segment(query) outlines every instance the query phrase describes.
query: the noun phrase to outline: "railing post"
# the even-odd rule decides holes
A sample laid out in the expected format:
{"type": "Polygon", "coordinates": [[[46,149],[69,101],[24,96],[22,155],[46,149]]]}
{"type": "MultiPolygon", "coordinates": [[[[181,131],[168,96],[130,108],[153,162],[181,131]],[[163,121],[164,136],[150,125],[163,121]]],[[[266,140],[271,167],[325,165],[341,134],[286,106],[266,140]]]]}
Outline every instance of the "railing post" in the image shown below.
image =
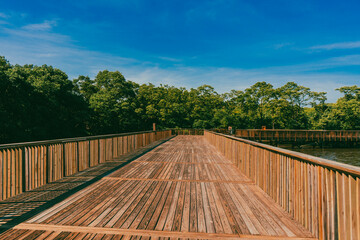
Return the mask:
{"type": "Polygon", "coordinates": [[[80,170],[80,160],[79,145],[79,141],[76,141],[77,153],[77,172],[81,171],[80,170]]]}
{"type": "Polygon", "coordinates": [[[96,140],[98,141],[98,163],[99,165],[101,161],[100,156],[101,156],[100,149],[100,139],[96,140]]]}
{"type": "Polygon", "coordinates": [[[111,161],[114,157],[114,139],[112,136],[111,141],[111,148],[112,152],[111,159],[110,159],[111,161]]]}
{"type": "Polygon", "coordinates": [[[88,140],[88,168],[91,167],[91,142],[92,141],[88,140]]]}
{"type": "Polygon", "coordinates": [[[22,192],[25,192],[26,190],[26,163],[25,157],[26,157],[25,151],[25,147],[23,147],[21,148],[22,154],[22,192]]]}
{"type": "Polygon", "coordinates": [[[65,148],[65,144],[67,143],[61,143],[62,145],[62,151],[63,165],[63,177],[67,176],[66,175],[66,161],[65,157],[66,159],[65,148]]]}
{"type": "Polygon", "coordinates": [[[46,171],[45,169],[46,173],[46,183],[49,183],[50,181],[50,166],[49,151],[49,145],[45,145],[46,147],[46,171]]]}

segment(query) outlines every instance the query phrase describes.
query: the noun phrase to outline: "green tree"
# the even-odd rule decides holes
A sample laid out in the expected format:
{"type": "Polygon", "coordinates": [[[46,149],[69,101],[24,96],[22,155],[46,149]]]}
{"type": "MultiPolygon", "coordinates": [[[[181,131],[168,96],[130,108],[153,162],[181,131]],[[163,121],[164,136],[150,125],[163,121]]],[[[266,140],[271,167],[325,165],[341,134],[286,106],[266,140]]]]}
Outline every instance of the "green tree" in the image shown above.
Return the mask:
{"type": "Polygon", "coordinates": [[[345,86],[338,89],[335,89],[344,94],[344,96],[338,99],[335,104],[329,104],[327,108],[324,112],[319,120],[319,124],[321,128],[328,129],[338,129],[351,130],[351,129],[355,130],[360,129],[360,88],[356,86],[345,86]]]}
{"type": "Polygon", "coordinates": [[[89,104],[89,106],[93,112],[92,115],[92,119],[89,128],[93,134],[102,134],[138,130],[140,123],[137,119],[136,112],[135,113],[136,106],[135,99],[138,88],[138,84],[126,80],[124,76],[118,71],[113,72],[105,70],[98,73],[94,80],[87,77],[81,76],[73,81],[77,84],[77,90],[89,104]]]}

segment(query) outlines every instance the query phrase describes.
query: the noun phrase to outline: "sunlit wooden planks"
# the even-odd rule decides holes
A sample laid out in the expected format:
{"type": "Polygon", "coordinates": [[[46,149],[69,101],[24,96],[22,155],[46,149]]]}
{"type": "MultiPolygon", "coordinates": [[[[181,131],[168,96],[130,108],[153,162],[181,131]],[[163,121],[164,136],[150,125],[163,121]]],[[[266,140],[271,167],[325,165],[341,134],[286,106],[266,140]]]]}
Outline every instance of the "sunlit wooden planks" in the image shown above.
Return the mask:
{"type": "Polygon", "coordinates": [[[0,151],[0,173],[2,173],[0,176],[0,199],[5,199],[14,196],[22,191],[23,178],[22,177],[24,167],[23,164],[23,149],[16,148],[14,149],[8,149],[0,151]]]}
{"type": "Polygon", "coordinates": [[[34,229],[26,229],[21,227],[26,227],[31,228],[31,225],[24,225],[20,226],[17,226],[16,229],[9,230],[2,235],[3,239],[9,240],[10,239],[17,239],[21,240],[26,239],[45,239],[47,240],[60,239],[92,240],[140,240],[138,239],[147,240],[189,240],[212,239],[224,239],[233,240],[238,239],[247,240],[251,239],[272,240],[309,240],[314,238],[294,237],[266,237],[259,235],[248,235],[220,234],[200,233],[182,232],[166,231],[136,230],[89,227],[76,227],[46,226],[41,225],[34,229]]]}
{"type": "Polygon", "coordinates": [[[236,136],[239,137],[259,141],[289,142],[316,142],[320,143],[327,142],[360,142],[360,131],[356,130],[299,130],[269,129],[264,130],[260,129],[237,129],[236,132],[236,136]]]}
{"type": "Polygon", "coordinates": [[[25,223],[20,224],[15,227],[17,231],[25,231],[67,232],[72,239],[83,239],[83,235],[76,235],[80,233],[87,234],[100,234],[101,238],[106,236],[101,234],[113,234],[144,239],[244,239],[313,239],[310,233],[299,224],[293,221],[290,216],[258,187],[253,184],[228,160],[219,154],[214,147],[204,142],[204,137],[184,136],[179,136],[161,145],[108,176],[36,216],[25,223]]]}
{"type": "MultiPolygon", "coordinates": [[[[206,131],[205,136],[208,140],[211,143],[227,157],[233,161],[244,174],[250,178],[300,223],[315,235],[321,239],[360,239],[359,217],[360,213],[359,208],[359,184],[360,168],[348,165],[325,160],[281,149],[258,143],[206,131]]],[[[322,138],[328,137],[333,138],[327,135],[322,138]]]]}
{"type": "Polygon", "coordinates": [[[16,195],[22,192],[31,190],[62,178],[68,176],[113,159],[134,151],[155,141],[169,137],[172,131],[147,132],[143,132],[130,134],[121,134],[106,136],[97,136],[85,138],[56,140],[28,143],[12,144],[0,145],[0,201],[16,195]]]}

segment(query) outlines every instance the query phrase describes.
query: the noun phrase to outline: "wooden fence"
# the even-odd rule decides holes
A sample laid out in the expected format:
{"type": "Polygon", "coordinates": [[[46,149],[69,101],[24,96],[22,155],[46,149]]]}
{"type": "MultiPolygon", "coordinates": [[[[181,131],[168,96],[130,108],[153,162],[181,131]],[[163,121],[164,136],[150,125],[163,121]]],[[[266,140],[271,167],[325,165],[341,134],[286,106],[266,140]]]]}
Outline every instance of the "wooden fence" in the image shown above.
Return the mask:
{"type": "Polygon", "coordinates": [[[97,136],[79,138],[65,139],[25,143],[0,145],[0,201],[16,195],[22,192],[28,191],[70,175],[113,159],[147,145],[155,141],[163,139],[171,136],[171,130],[163,131],[151,132],[153,131],[97,136]]]}
{"type": "Polygon", "coordinates": [[[204,137],[228,158],[257,185],[261,188],[295,219],[320,239],[360,239],[360,168],[353,166],[323,159],[247,140],[205,130],[204,137]]]}
{"type": "Polygon", "coordinates": [[[263,141],[265,140],[277,142],[333,142],[360,142],[360,131],[356,130],[276,130],[244,129],[237,129],[236,132],[236,136],[239,137],[259,141],[263,141]]]}
{"type": "Polygon", "coordinates": [[[171,129],[172,135],[204,135],[204,129],[171,129]]]}

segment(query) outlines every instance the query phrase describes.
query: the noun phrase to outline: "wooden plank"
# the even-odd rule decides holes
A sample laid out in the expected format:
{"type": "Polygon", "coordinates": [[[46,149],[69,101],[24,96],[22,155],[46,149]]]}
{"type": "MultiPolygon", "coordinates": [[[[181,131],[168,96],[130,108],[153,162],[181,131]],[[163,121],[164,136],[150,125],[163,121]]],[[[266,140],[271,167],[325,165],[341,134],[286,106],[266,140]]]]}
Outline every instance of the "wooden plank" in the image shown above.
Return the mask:
{"type": "Polygon", "coordinates": [[[114,216],[109,222],[104,225],[106,227],[118,227],[122,225],[125,221],[128,215],[129,216],[131,212],[134,208],[135,208],[137,203],[141,200],[141,198],[145,193],[147,189],[151,186],[151,182],[147,182],[144,184],[140,184],[139,188],[137,188],[135,192],[123,201],[124,203],[114,216]]]}
{"type": "Polygon", "coordinates": [[[3,173],[5,172],[4,169],[3,164],[4,166],[4,157],[3,150],[0,150],[0,200],[1,200],[5,199],[4,192],[5,188],[6,190],[4,183],[5,174],[3,173]]]}
{"type": "Polygon", "coordinates": [[[356,191],[356,179],[351,176],[349,176],[349,217],[348,215],[349,220],[350,230],[349,234],[351,238],[352,239],[356,239],[358,235],[357,230],[357,218],[360,213],[360,211],[357,211],[356,202],[356,197],[358,197],[356,191]]]}
{"type": "Polygon", "coordinates": [[[196,182],[223,183],[234,183],[251,184],[255,184],[249,180],[244,181],[228,180],[202,180],[184,179],[168,179],[150,178],[143,178],[121,177],[107,176],[109,177],[105,177],[102,179],[111,180],[136,180],[143,181],[147,180],[158,181],[162,181],[185,182],[196,182]]]}
{"type": "Polygon", "coordinates": [[[111,206],[110,204],[107,209],[104,211],[108,211],[108,213],[103,216],[100,216],[104,214],[104,212],[97,216],[97,217],[91,225],[98,226],[104,226],[107,224],[111,225],[112,224],[115,222],[119,215],[119,212],[130,198],[132,196],[132,192],[137,191],[139,191],[136,189],[142,189],[141,187],[142,183],[135,181],[128,181],[124,183],[124,185],[120,188],[122,188],[121,192],[116,194],[120,196],[116,198],[112,197],[114,200],[111,206]],[[112,221],[113,223],[109,223],[109,221],[112,221]]]}
{"type": "Polygon", "coordinates": [[[145,195],[140,194],[139,196],[124,213],[114,226],[114,227],[129,228],[133,221],[137,216],[151,195],[158,185],[161,185],[157,182],[151,182],[150,186],[149,187],[144,194],[145,195]]]}
{"type": "Polygon", "coordinates": [[[175,217],[175,212],[177,205],[178,200],[180,193],[182,183],[178,182],[177,181],[176,186],[172,201],[171,201],[168,212],[165,224],[164,225],[163,230],[168,231],[169,231],[172,229],[175,217]]]}
{"type": "MultiPolygon", "coordinates": [[[[191,238],[198,239],[198,235],[203,238],[211,238],[212,234],[217,234],[217,238],[222,239],[228,236],[263,237],[274,239],[305,238],[311,234],[294,221],[283,211],[289,209],[290,193],[290,187],[287,181],[290,175],[291,163],[289,158],[278,158],[266,151],[259,151],[255,154],[247,152],[257,150],[239,145],[236,154],[232,150],[236,145],[229,140],[217,143],[228,158],[233,158],[238,154],[246,154],[246,164],[238,165],[257,169],[249,171],[249,176],[255,179],[268,192],[273,193],[278,186],[284,186],[277,194],[279,202],[283,203],[284,210],[269,200],[261,200],[265,193],[260,189],[255,193],[255,186],[247,176],[242,176],[233,164],[217,164],[229,162],[220,152],[206,142],[204,137],[181,136],[173,139],[148,153],[142,156],[140,161],[135,161],[126,165],[103,179],[32,219],[28,222],[50,226],[66,226],[90,229],[113,229],[135,231],[134,233],[127,232],[121,233],[138,239],[143,234],[137,230],[145,230],[145,237],[154,237],[154,233],[161,233],[161,237],[180,238],[175,233],[189,233],[183,238],[191,238]],[[267,182],[271,176],[279,176],[278,180],[269,184],[267,182]],[[278,164],[268,160],[269,156],[275,160],[279,160],[278,164]],[[251,157],[260,158],[256,165],[251,157]],[[264,177],[257,176],[260,172],[265,172],[264,177]],[[169,232],[173,235],[167,235],[163,233],[169,232]],[[279,169],[281,162],[284,166],[279,169]]],[[[309,186],[298,179],[296,184],[302,184],[302,188],[293,187],[308,192],[301,195],[299,202],[309,199],[310,195],[309,186]]],[[[136,148],[137,139],[128,137],[129,150],[136,148]]],[[[299,171],[297,176],[308,174],[310,168],[298,166],[299,171]]],[[[113,154],[120,154],[114,149],[119,146],[118,140],[113,140],[113,154]]],[[[110,238],[106,232],[100,231],[96,237],[110,238]]],[[[53,146],[54,163],[59,159],[55,153],[59,149],[53,146]]],[[[89,153],[89,146],[84,142],[84,156],[89,153]]],[[[82,173],[78,177],[90,175],[96,169],[82,173]]],[[[67,237],[76,238],[75,230],[70,232],[67,237]]],[[[303,178],[307,182],[311,182],[313,174],[303,178]]],[[[65,155],[72,154],[70,143],[65,155]]],[[[304,214],[303,218],[309,224],[309,215],[304,214]]],[[[326,185],[331,181],[328,174],[325,179],[326,185]]],[[[237,159],[244,160],[244,155],[237,159]]],[[[153,139],[160,137],[154,134],[153,139]]],[[[71,171],[71,165],[66,169],[71,171]]],[[[308,204],[304,209],[310,209],[308,204]]],[[[301,209],[295,210],[300,214],[301,209]]],[[[90,233],[85,231],[81,230],[82,233],[90,233]]],[[[331,198],[326,196],[326,200],[331,198]]]]}
{"type": "Polygon", "coordinates": [[[165,202],[161,210],[160,208],[161,213],[158,218],[157,222],[154,229],[157,230],[161,230],[163,229],[165,225],[167,220],[167,217],[169,210],[171,203],[172,205],[174,194],[178,188],[179,187],[179,183],[172,182],[171,185],[171,187],[169,191],[165,202]]]}
{"type": "Polygon", "coordinates": [[[147,212],[142,216],[138,216],[132,224],[131,228],[143,229],[147,229],[147,228],[151,222],[152,219],[156,219],[156,210],[161,208],[157,206],[162,206],[163,202],[164,203],[163,199],[167,199],[163,195],[166,194],[169,189],[170,184],[163,182],[158,184],[160,187],[158,191],[154,191],[154,195],[156,195],[150,198],[152,201],[148,208],[143,208],[144,210],[142,211],[147,212]]]}
{"type": "Polygon", "coordinates": [[[179,196],[176,204],[176,208],[175,212],[173,225],[171,230],[174,231],[181,231],[181,227],[182,223],[184,203],[185,199],[186,183],[181,183],[181,186],[179,192],[179,196]]]}
{"type": "MultiPolygon", "coordinates": [[[[356,212],[359,213],[360,211],[360,178],[356,178],[356,212]]],[[[356,226],[357,232],[357,238],[360,239],[360,214],[357,214],[356,223],[357,221],[357,228],[356,226]]]]}
{"type": "MultiPolygon", "coordinates": [[[[253,239],[264,239],[264,236],[245,235],[227,234],[205,233],[178,232],[172,231],[159,231],[136,229],[129,229],[107,228],[91,227],[69,226],[54,225],[32,224],[28,224],[22,223],[13,228],[18,229],[41,230],[46,231],[71,232],[76,232],[104,234],[111,234],[132,235],[164,237],[188,238],[205,239],[242,239],[246,238],[253,239]]],[[[266,236],[266,239],[282,239],[286,240],[288,239],[299,240],[316,239],[312,238],[292,237],[293,238],[285,237],[276,237],[266,236]]]]}
{"type": "Polygon", "coordinates": [[[225,228],[229,231],[226,233],[232,232],[230,227],[227,221],[226,216],[220,202],[218,202],[219,205],[218,206],[216,200],[214,196],[214,193],[211,186],[213,184],[207,183],[203,183],[206,187],[209,204],[213,221],[216,233],[224,233],[226,232],[224,228],[225,228]],[[226,225],[223,227],[224,223],[226,225]]]}
{"type": "Polygon", "coordinates": [[[250,234],[250,230],[248,229],[252,228],[255,233],[255,231],[257,232],[254,226],[248,227],[245,222],[246,217],[242,211],[238,209],[243,207],[239,207],[236,202],[231,199],[231,196],[226,184],[225,186],[224,184],[222,189],[218,184],[214,185],[218,188],[217,189],[220,193],[222,197],[225,201],[223,201],[223,204],[228,218],[232,226],[233,231],[234,233],[243,234],[250,234]]]}

